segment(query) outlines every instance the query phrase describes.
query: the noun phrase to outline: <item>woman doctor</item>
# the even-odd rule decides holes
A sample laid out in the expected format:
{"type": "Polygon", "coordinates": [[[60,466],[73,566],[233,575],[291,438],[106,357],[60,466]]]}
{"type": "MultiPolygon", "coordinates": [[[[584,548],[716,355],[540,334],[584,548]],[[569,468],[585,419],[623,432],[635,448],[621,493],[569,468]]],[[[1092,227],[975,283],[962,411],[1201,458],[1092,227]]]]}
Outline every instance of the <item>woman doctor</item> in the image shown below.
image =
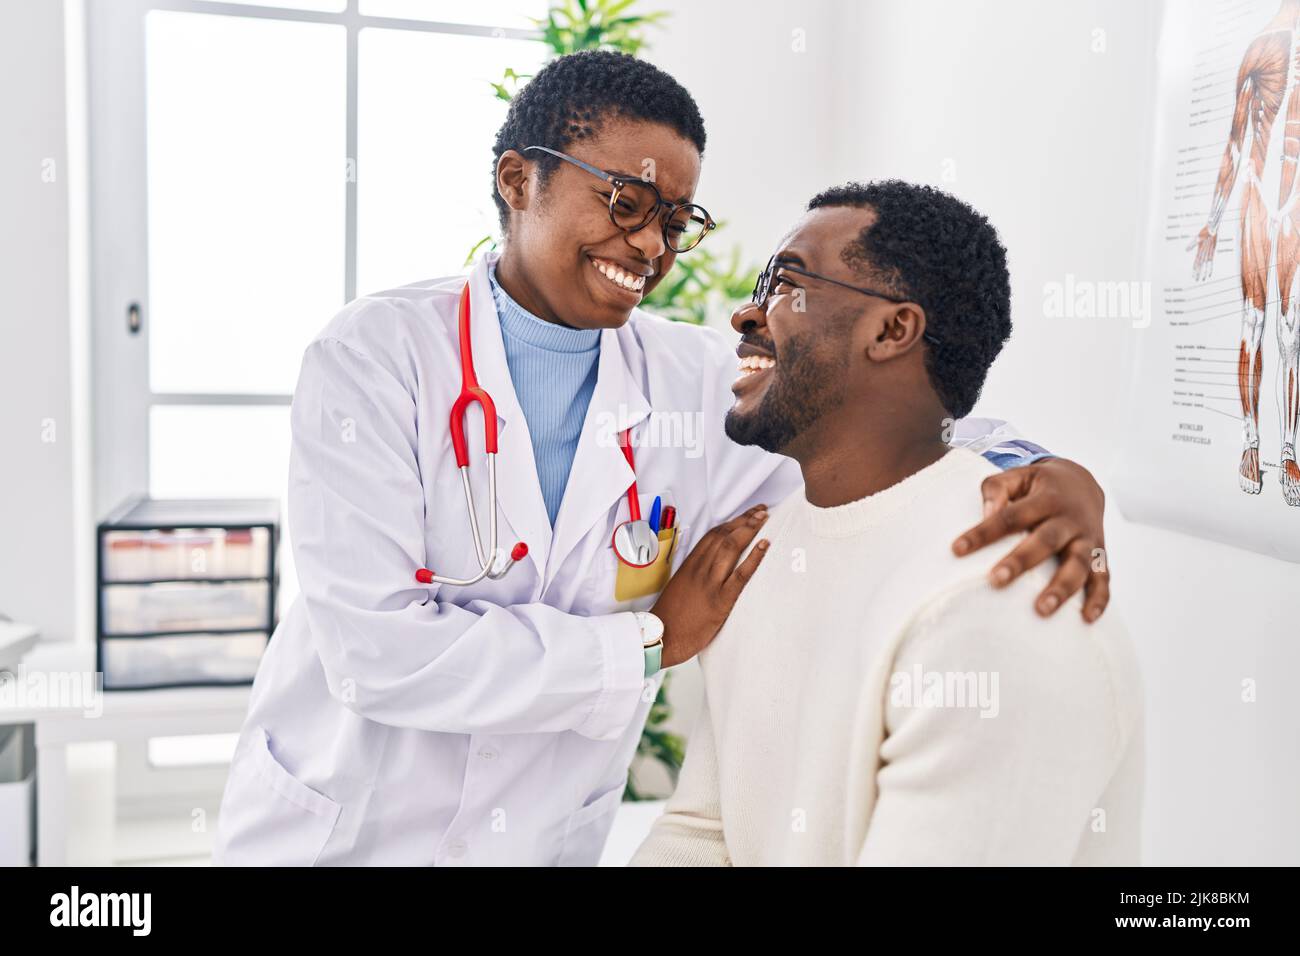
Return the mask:
{"type": "MultiPolygon", "coordinates": [[[[214,860],[224,864],[594,864],[598,859],[663,668],[688,660],[712,639],[765,551],[762,541],[739,567],[736,559],[761,528],[765,510],[801,484],[794,462],[728,442],[722,431],[738,357],[717,331],[658,320],[635,307],[669,272],[679,251],[706,237],[712,221],[693,201],[706,139],[702,119],[688,92],[653,65],[622,55],[588,51],[551,62],[515,97],[495,145],[495,195],[506,237],[503,255],[484,257],[467,277],[433,280],[359,298],[345,307],[306,350],[293,403],[289,515],[302,594],[273,635],[259,670],[222,804],[214,860]],[[498,509],[489,515],[484,422],[476,404],[465,417],[472,490],[485,541],[494,516],[503,549],[523,541],[528,552],[503,575],[462,587],[417,582],[417,568],[452,578],[474,578],[480,567],[448,423],[461,382],[460,307],[467,287],[471,352],[479,383],[493,397],[499,434],[498,509]],[[656,497],[676,511],[648,568],[634,568],[610,544],[636,503],[647,516],[656,497]]],[[[1039,606],[1048,613],[1087,582],[1087,617],[1099,615],[1108,600],[1106,576],[1087,572],[1092,549],[1102,545],[1101,490],[1077,464],[1052,460],[1007,470],[983,488],[994,517],[964,535],[972,549],[1014,530],[1035,529],[1002,564],[1014,575],[1058,553],[1063,563],[1039,606]]],[[[961,422],[953,442],[1013,454],[985,424],[961,422]]]]}

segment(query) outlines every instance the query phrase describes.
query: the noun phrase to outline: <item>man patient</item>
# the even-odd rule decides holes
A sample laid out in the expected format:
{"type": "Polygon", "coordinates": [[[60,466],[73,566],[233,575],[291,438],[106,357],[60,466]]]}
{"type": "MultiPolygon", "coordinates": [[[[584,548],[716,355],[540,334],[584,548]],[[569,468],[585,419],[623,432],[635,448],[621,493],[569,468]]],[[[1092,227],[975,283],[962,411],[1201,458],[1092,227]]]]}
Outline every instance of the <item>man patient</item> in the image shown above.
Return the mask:
{"type": "Polygon", "coordinates": [[[1091,625],[1082,619],[1082,601],[1046,620],[1032,612],[1033,595],[1051,576],[1042,566],[1001,590],[986,578],[999,556],[957,558],[950,547],[955,536],[981,519],[973,490],[997,468],[972,450],[948,448],[944,439],[953,420],[970,413],[992,363],[1010,334],[1010,286],[1004,250],[991,223],[964,203],[931,187],[890,181],[834,188],[814,198],[760,278],[753,301],[734,313],[742,371],[725,427],[732,440],[790,456],[801,465],[805,487],[773,509],[765,531],[770,547],[716,640],[700,655],[706,697],[675,792],[632,865],[1117,865],[1137,863],[1142,781],[1142,693],[1132,651],[1114,612],[1091,625]]]}

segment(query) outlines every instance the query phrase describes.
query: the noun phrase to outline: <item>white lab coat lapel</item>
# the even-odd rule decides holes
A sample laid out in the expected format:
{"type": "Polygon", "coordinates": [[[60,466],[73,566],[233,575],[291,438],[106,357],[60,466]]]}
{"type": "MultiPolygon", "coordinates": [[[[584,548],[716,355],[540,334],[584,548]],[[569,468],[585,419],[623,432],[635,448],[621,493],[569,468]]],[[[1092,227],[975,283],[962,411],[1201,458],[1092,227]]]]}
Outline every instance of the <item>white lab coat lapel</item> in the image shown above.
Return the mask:
{"type": "MultiPolygon", "coordinates": [[[[602,330],[597,381],[588,410],[556,522],[553,543],[546,565],[545,579],[548,584],[568,555],[591,530],[606,517],[611,507],[623,499],[635,476],[617,442],[618,433],[646,419],[652,409],[637,379],[644,378],[644,357],[630,331],[625,327],[621,330],[602,330]]],[[[636,432],[633,428],[632,441],[635,456],[636,432]]]]}
{"type": "MultiPolygon", "coordinates": [[[[499,320],[488,277],[488,267],[497,257],[492,255],[480,258],[469,278],[471,298],[471,337],[474,363],[480,385],[487,390],[495,403],[498,420],[498,452],[497,471],[499,508],[520,540],[528,545],[530,558],[542,578],[551,544],[552,532],[537,474],[530,433],[509,372],[499,320]]],[[[481,460],[470,459],[471,475],[474,482],[487,482],[486,470],[481,460]]],[[[498,546],[508,552],[515,542],[502,537],[498,546]]],[[[473,404],[469,413],[470,422],[475,421],[473,404]]],[[[475,426],[467,424],[467,433],[475,426]]]]}

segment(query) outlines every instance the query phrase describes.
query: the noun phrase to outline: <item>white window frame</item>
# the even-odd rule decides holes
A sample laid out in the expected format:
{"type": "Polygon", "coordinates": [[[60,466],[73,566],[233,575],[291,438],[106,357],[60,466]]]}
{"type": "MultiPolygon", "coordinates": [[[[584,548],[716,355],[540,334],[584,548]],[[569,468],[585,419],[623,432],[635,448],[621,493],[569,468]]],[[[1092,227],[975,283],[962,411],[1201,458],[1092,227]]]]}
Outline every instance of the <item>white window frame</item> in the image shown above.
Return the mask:
{"type": "MultiPolygon", "coordinates": [[[[539,31],[490,25],[473,25],[361,15],[358,0],[348,0],[345,11],[332,13],[277,8],[272,0],[261,6],[202,0],[88,0],[86,13],[89,149],[91,351],[94,431],[93,508],[100,518],[127,496],[149,489],[150,410],[161,406],[288,406],[292,393],[248,393],[153,392],[149,375],[148,225],[146,156],[145,15],[156,10],[340,25],[346,29],[346,155],[357,157],[358,101],[357,45],[360,30],[369,27],[420,32],[532,40],[541,39],[539,31]],[[128,330],[128,309],[138,304],[142,320],[137,333],[128,330]]],[[[344,304],[357,296],[357,177],[339,177],[345,193],[345,231],[344,304]]]]}

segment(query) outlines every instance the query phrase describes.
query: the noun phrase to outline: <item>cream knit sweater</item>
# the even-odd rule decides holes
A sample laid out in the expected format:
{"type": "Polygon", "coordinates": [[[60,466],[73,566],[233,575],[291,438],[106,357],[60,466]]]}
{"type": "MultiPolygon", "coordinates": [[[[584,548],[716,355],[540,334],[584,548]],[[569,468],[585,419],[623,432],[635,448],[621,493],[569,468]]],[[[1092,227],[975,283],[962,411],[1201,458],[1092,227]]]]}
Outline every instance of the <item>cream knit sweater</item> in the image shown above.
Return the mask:
{"type": "Polygon", "coordinates": [[[774,509],[765,532],[772,547],[717,639],[701,656],[706,698],[675,793],[632,865],[1136,864],[1138,857],[1142,772],[1142,693],[1132,651],[1113,610],[1092,626],[1082,623],[1078,596],[1046,621],[1031,606],[1050,575],[1044,568],[997,592],[986,584],[985,574],[1010,545],[956,559],[950,541],[980,518],[979,482],[998,469],[974,453],[957,449],[899,484],[867,498],[834,508],[814,508],[797,492],[774,509]]]}

